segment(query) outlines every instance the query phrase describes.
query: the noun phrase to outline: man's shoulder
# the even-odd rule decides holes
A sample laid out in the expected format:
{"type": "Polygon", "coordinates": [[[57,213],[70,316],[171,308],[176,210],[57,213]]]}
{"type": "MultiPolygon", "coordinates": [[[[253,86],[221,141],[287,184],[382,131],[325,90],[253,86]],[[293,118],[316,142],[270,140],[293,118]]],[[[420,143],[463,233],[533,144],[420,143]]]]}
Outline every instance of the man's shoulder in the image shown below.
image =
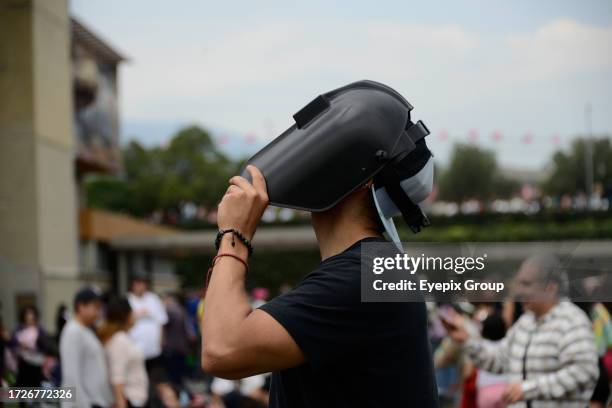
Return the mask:
{"type": "Polygon", "coordinates": [[[62,330],[62,336],[64,335],[68,335],[80,332],[83,328],[82,325],[77,322],[74,319],[70,319],[65,325],[62,330]]]}
{"type": "Polygon", "coordinates": [[[591,325],[590,319],[584,311],[572,302],[568,300],[562,300],[557,307],[556,315],[561,323],[569,329],[569,328],[577,326],[586,326],[590,327],[591,325]]]}
{"type": "Polygon", "coordinates": [[[131,341],[127,333],[123,331],[119,331],[112,336],[105,345],[105,349],[109,350],[113,350],[120,351],[129,349],[131,345],[131,341]]]}
{"type": "Polygon", "coordinates": [[[142,297],[142,299],[144,302],[153,303],[157,303],[161,304],[162,302],[160,297],[155,293],[151,291],[147,291],[142,297]]]}
{"type": "Polygon", "coordinates": [[[367,238],[356,242],[348,248],[342,252],[332,256],[322,261],[314,271],[321,270],[359,270],[362,259],[362,250],[363,244],[374,243],[379,243],[383,244],[388,243],[381,238],[367,238]]]}
{"type": "Polygon", "coordinates": [[[75,343],[83,334],[82,326],[73,319],[66,323],[62,330],[60,337],[60,348],[67,347],[72,347],[75,343]]]}
{"type": "Polygon", "coordinates": [[[126,332],[122,330],[117,332],[111,337],[112,338],[108,341],[121,344],[130,343],[131,341],[129,336],[127,332],[126,332]]]}
{"type": "Polygon", "coordinates": [[[365,238],[367,239],[358,241],[342,252],[325,259],[321,262],[309,273],[290,291],[276,298],[266,306],[263,310],[282,304],[287,304],[307,302],[314,302],[318,304],[350,305],[360,303],[361,279],[361,243],[372,241],[383,241],[382,238],[365,238]]]}

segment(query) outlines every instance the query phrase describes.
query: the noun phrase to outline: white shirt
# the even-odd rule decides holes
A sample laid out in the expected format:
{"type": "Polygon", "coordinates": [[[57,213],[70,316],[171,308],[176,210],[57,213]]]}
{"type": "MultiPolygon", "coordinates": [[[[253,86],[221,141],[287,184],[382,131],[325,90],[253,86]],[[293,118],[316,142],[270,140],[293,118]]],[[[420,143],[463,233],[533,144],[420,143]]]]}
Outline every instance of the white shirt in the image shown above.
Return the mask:
{"type": "Polygon", "coordinates": [[[84,326],[73,318],[66,325],[62,331],[60,341],[60,354],[62,374],[62,387],[75,387],[76,403],[61,403],[62,407],[70,407],[89,408],[93,405],[104,407],[110,407],[113,403],[113,397],[108,375],[107,364],[104,354],[104,348],[92,330],[84,326]]]}
{"type": "Polygon", "coordinates": [[[124,394],[131,404],[136,407],[140,407],[146,404],[148,396],[148,379],[145,367],[144,354],[132,339],[123,331],[119,331],[113,335],[109,341],[105,344],[106,354],[108,359],[111,383],[115,385],[123,385],[124,394]]]}
{"type": "Polygon", "coordinates": [[[161,355],[162,327],[169,320],[164,306],[159,297],[155,294],[151,292],[147,292],[139,297],[131,293],[129,294],[128,299],[135,315],[139,316],[136,321],[129,334],[143,352],[145,359],[151,359],[161,355]],[[144,312],[146,314],[140,315],[144,312]]]}
{"type": "Polygon", "coordinates": [[[258,374],[235,381],[215,377],[211,385],[211,391],[217,395],[224,396],[237,389],[242,395],[248,396],[265,385],[266,374],[258,374]]]}

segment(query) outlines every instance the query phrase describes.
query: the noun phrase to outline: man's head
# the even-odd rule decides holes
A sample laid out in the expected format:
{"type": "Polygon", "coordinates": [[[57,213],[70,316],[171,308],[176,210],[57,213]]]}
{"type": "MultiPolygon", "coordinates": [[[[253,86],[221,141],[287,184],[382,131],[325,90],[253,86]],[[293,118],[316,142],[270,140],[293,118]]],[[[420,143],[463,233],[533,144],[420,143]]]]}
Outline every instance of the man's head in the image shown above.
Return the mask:
{"type": "Polygon", "coordinates": [[[20,312],[19,320],[21,324],[28,326],[35,326],[38,322],[39,314],[37,308],[33,306],[25,306],[20,312]]]}
{"type": "Polygon", "coordinates": [[[551,254],[539,254],[530,257],[524,261],[515,277],[515,288],[517,299],[522,302],[524,307],[539,316],[544,314],[557,303],[558,299],[565,294],[567,283],[567,278],[559,258],[551,254]]]}
{"type": "Polygon", "coordinates": [[[143,296],[147,292],[149,287],[148,280],[145,274],[140,273],[133,276],[131,283],[130,290],[134,295],[139,296],[143,296]]]}
{"type": "Polygon", "coordinates": [[[118,299],[112,299],[108,304],[106,311],[106,320],[107,324],[113,325],[123,330],[128,330],[134,325],[134,318],[129,301],[125,298],[120,298],[118,299]]]}
{"type": "MultiPolygon", "coordinates": [[[[380,212],[381,222],[391,239],[401,248],[399,237],[392,218],[401,214],[412,231],[417,232],[429,223],[418,204],[430,193],[433,183],[433,159],[424,139],[430,132],[421,121],[414,122],[411,117],[412,105],[400,94],[386,85],[372,81],[359,81],[318,96],[294,115],[295,123],[289,128],[248,160],[247,164],[257,167],[265,177],[270,205],[305,210],[313,213],[313,222],[320,225],[329,215],[356,216],[359,221],[374,218],[374,229],[379,229],[378,220],[368,214],[380,212]],[[363,186],[373,179],[375,189],[374,205],[368,191],[363,186]]],[[[245,165],[241,175],[249,180],[250,176],[245,165]]]]}
{"type": "Polygon", "coordinates": [[[91,287],[84,287],[77,292],[74,298],[74,310],[76,318],[83,324],[87,326],[93,326],[100,317],[102,307],[101,296],[97,290],[91,287]]]}

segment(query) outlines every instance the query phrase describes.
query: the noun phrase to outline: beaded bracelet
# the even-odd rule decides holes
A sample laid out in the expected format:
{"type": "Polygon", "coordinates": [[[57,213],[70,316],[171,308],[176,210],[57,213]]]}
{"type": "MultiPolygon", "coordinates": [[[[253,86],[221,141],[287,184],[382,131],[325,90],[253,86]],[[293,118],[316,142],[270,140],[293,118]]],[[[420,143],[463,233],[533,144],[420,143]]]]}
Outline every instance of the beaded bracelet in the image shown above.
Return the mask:
{"type": "Polygon", "coordinates": [[[216,249],[219,250],[221,241],[223,237],[226,233],[232,233],[232,247],[236,246],[235,245],[235,236],[247,247],[249,256],[253,255],[253,248],[250,242],[239,230],[235,229],[228,229],[224,230],[220,228],[216,236],[215,245],[216,249]]]}

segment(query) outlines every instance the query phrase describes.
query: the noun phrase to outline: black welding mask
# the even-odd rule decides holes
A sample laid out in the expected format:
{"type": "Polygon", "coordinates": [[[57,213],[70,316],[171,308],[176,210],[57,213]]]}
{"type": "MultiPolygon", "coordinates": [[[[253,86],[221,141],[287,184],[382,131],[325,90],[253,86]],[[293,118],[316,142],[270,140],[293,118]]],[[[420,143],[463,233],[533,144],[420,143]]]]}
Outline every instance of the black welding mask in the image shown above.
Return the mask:
{"type": "MultiPolygon", "coordinates": [[[[330,209],[351,193],[373,179],[372,194],[380,218],[390,238],[401,249],[400,241],[392,217],[400,214],[414,233],[430,223],[417,204],[426,198],[432,190],[433,180],[433,158],[423,138],[429,134],[427,127],[420,121],[413,123],[410,113],[413,108],[398,92],[378,82],[364,80],[350,84],[318,96],[293,116],[295,123],[246,162],[260,169],[266,180],[270,205],[319,212],[330,209]]],[[[250,179],[248,172],[243,169],[242,176],[250,179]]]]}

